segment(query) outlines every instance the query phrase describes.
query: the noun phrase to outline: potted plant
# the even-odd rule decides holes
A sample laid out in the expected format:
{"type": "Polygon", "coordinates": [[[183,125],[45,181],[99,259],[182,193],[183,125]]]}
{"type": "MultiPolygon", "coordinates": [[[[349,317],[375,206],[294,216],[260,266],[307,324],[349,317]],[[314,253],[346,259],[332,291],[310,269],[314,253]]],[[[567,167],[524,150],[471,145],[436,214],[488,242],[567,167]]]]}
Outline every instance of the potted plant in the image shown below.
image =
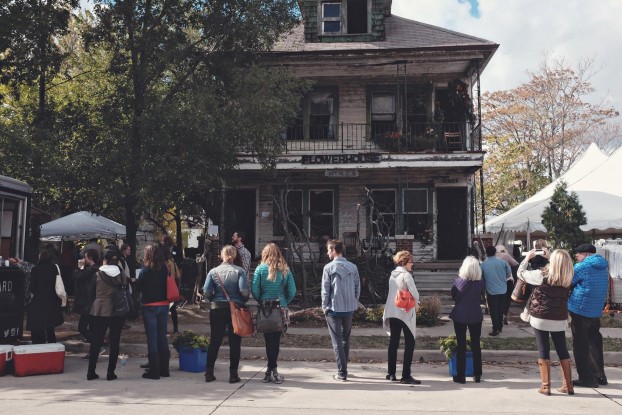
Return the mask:
{"type": "Polygon", "coordinates": [[[205,336],[192,331],[186,330],[174,337],[172,343],[179,355],[180,370],[197,373],[200,372],[205,371],[207,360],[207,349],[209,342],[205,336]]]}
{"type": "MultiPolygon", "coordinates": [[[[456,356],[457,340],[455,335],[451,335],[439,340],[440,351],[444,354],[448,362],[449,374],[452,376],[457,376],[457,360],[456,356]]],[[[473,365],[473,357],[471,349],[471,340],[469,336],[466,337],[466,363],[465,376],[473,376],[474,372],[473,365]]]]}

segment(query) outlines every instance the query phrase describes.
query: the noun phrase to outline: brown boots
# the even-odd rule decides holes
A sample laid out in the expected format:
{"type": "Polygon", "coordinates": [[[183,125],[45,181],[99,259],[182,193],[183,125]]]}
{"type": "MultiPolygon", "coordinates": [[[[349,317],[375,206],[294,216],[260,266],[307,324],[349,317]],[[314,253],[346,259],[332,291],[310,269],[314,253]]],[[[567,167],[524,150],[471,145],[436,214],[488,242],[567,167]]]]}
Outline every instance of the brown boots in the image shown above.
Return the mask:
{"type": "Polygon", "coordinates": [[[558,392],[570,395],[574,395],[574,390],[572,380],[572,367],[570,359],[564,359],[560,360],[560,364],[562,372],[562,387],[557,389],[558,392]]]}
{"type": "MultiPolygon", "coordinates": [[[[559,361],[562,372],[562,387],[557,389],[558,392],[570,395],[574,395],[574,390],[572,382],[572,367],[570,359],[564,359],[559,361]]],[[[538,359],[538,365],[540,370],[541,380],[541,385],[537,392],[546,395],[551,395],[550,382],[550,360],[546,359],[538,359]]]]}
{"type": "Polygon", "coordinates": [[[550,386],[550,360],[546,359],[538,359],[538,364],[540,371],[541,381],[541,385],[538,392],[545,395],[551,395],[550,386]]]}

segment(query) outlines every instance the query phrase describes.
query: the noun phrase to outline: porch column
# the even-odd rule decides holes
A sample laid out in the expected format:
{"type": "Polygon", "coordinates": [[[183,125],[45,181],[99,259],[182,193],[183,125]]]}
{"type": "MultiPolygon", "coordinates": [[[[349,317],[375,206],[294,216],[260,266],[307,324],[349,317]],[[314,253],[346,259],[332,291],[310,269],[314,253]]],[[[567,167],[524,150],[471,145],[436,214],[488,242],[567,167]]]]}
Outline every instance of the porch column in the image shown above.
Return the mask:
{"type": "Polygon", "coordinates": [[[219,236],[213,235],[209,237],[210,242],[209,249],[209,257],[207,262],[206,260],[207,271],[217,266],[222,262],[219,256],[221,247],[220,244],[219,236]]]}

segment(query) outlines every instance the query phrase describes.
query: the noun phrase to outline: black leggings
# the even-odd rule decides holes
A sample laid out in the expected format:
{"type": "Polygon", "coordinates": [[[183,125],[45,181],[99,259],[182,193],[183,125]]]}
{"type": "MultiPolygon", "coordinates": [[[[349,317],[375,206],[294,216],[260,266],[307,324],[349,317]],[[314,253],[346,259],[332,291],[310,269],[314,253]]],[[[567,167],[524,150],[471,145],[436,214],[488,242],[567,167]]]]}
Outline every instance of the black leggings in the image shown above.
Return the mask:
{"type": "Polygon", "coordinates": [[[545,331],[534,328],[534,332],[538,349],[538,358],[543,359],[550,360],[550,353],[549,332],[553,341],[556,352],[560,360],[569,359],[570,357],[567,349],[565,335],[565,331],[553,332],[545,331]]]}
{"type": "Polygon", "coordinates": [[[225,308],[219,308],[210,310],[210,317],[211,339],[208,349],[207,368],[214,368],[218,353],[224,337],[225,331],[228,330],[228,338],[230,353],[230,369],[237,371],[238,369],[241,351],[241,337],[234,333],[231,318],[231,313],[229,307],[225,308]]]}
{"type": "Polygon", "coordinates": [[[412,333],[406,324],[401,320],[397,318],[389,318],[390,332],[390,339],[388,351],[388,375],[396,375],[397,355],[402,330],[403,331],[405,340],[403,364],[402,369],[402,378],[407,378],[411,376],[411,365],[413,357],[415,345],[415,339],[412,333]]]}
{"type": "Polygon", "coordinates": [[[282,332],[278,331],[279,332],[264,333],[265,345],[268,362],[268,370],[277,369],[277,362],[279,354],[280,348],[280,340],[282,332]]]}

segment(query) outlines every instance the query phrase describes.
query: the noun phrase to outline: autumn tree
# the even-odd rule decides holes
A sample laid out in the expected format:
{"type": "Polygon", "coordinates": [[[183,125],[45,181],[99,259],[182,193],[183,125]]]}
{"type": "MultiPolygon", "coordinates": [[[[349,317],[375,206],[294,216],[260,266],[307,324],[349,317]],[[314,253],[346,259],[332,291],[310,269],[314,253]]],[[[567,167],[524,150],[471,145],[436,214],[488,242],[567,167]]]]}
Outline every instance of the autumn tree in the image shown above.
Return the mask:
{"type": "Polygon", "coordinates": [[[619,125],[611,121],[619,115],[614,109],[603,104],[594,104],[587,102],[587,96],[595,92],[590,80],[594,73],[594,63],[590,60],[580,62],[572,68],[562,59],[546,59],[540,64],[538,71],[529,73],[529,81],[512,90],[488,93],[483,96],[482,106],[484,131],[483,138],[487,154],[484,164],[486,203],[486,214],[500,214],[521,202],[564,173],[581,154],[591,142],[595,142],[602,148],[606,148],[619,137],[619,125]]]}
{"type": "Polygon", "coordinates": [[[569,250],[581,243],[585,242],[585,235],[580,226],[585,225],[587,221],[586,215],[575,192],[567,193],[567,185],[564,181],[560,181],[556,187],[549,204],[544,210],[542,216],[542,223],[547,231],[547,237],[552,243],[553,247],[569,250]]]}

